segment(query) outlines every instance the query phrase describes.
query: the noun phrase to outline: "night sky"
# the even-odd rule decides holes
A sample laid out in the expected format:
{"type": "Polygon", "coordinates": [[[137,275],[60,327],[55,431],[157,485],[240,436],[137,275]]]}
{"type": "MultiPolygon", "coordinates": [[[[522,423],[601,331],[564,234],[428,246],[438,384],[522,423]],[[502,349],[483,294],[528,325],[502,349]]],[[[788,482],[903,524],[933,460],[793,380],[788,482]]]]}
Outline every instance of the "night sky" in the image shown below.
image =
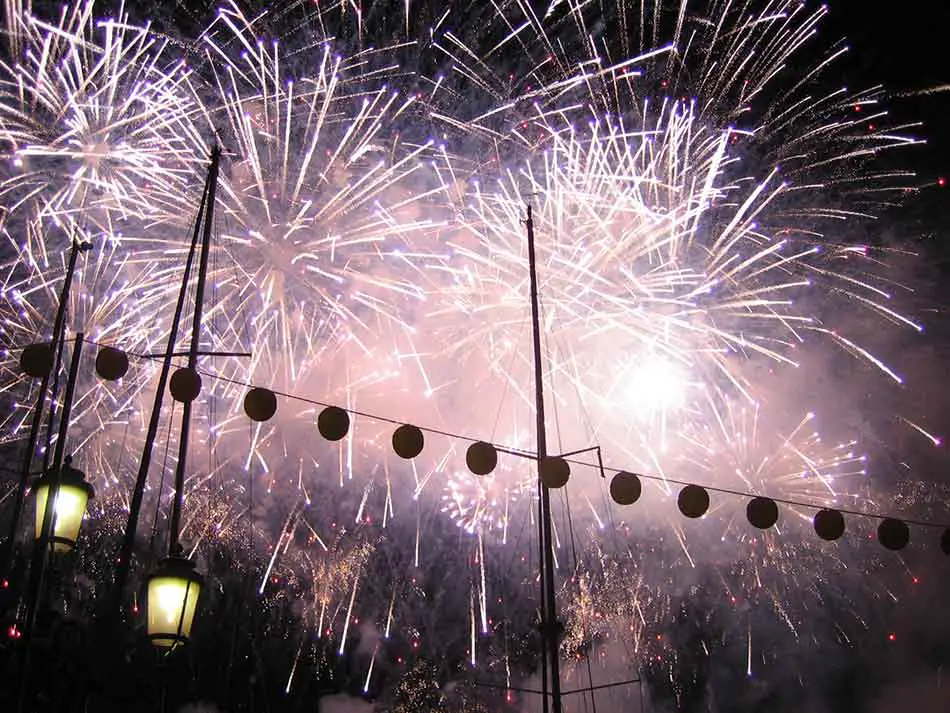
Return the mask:
{"type": "Polygon", "coordinates": [[[846,74],[844,81],[855,85],[882,84],[890,96],[888,108],[901,123],[921,122],[922,126],[913,133],[927,140],[927,144],[903,153],[898,159],[905,166],[910,165],[918,174],[921,193],[908,202],[905,210],[896,212],[891,219],[920,224],[928,238],[927,245],[941,262],[946,261],[948,253],[947,240],[935,234],[942,228],[944,235],[950,226],[950,213],[945,206],[950,185],[941,190],[940,179],[950,183],[950,86],[950,48],[946,32],[950,25],[950,4],[939,0],[909,0],[905,2],[868,2],[864,0],[832,0],[828,5],[831,11],[824,24],[824,38],[846,37],[851,50],[840,67],[846,74]],[[927,94],[922,92],[943,86],[945,91],[927,94]]]}
{"type": "Polygon", "coordinates": [[[825,34],[847,36],[851,51],[842,66],[861,83],[881,83],[895,97],[891,102],[894,113],[902,119],[923,121],[923,134],[928,140],[928,148],[914,155],[924,179],[935,178],[947,171],[950,154],[950,91],[922,96],[899,96],[950,84],[950,55],[945,32],[950,26],[950,4],[938,1],[912,0],[905,2],[866,2],[862,0],[833,0],[828,4],[831,11],[825,23],[825,34]]]}

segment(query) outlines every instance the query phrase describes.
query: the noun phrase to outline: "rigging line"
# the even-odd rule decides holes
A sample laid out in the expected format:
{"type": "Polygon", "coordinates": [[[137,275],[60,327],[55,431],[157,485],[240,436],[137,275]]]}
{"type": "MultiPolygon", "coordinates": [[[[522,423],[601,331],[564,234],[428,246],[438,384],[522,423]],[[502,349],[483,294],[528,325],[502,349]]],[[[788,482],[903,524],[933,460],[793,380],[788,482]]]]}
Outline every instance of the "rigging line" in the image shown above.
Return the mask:
{"type": "Polygon", "coordinates": [[[167,422],[167,426],[165,444],[165,451],[161,471],[161,475],[155,505],[155,509],[153,519],[152,530],[149,542],[149,549],[148,554],[150,558],[154,557],[155,550],[155,544],[158,534],[158,530],[159,516],[164,490],[165,481],[168,468],[169,453],[171,442],[171,427],[174,420],[175,410],[177,406],[177,401],[172,400],[172,410],[167,422]]]}
{"type": "MultiPolygon", "coordinates": [[[[514,547],[510,548],[510,555],[508,561],[508,565],[504,571],[512,571],[515,559],[519,556],[520,546],[525,536],[525,529],[529,526],[528,518],[521,518],[521,526],[512,542],[514,543],[514,547]]],[[[531,558],[533,555],[533,550],[529,546],[526,550],[528,554],[528,566],[530,570],[537,569],[532,566],[531,558]]],[[[527,511],[532,514],[536,510],[530,506],[527,511]]],[[[508,600],[505,599],[506,605],[508,600]]]]}
{"type": "Polygon", "coordinates": [[[126,420],[122,438],[118,457],[118,461],[114,470],[114,473],[121,473],[123,468],[122,456],[126,451],[126,446],[131,426],[131,411],[130,413],[130,417],[126,420]]]}
{"type": "MultiPolygon", "coordinates": [[[[617,472],[624,471],[634,473],[639,477],[647,480],[684,486],[695,484],[711,492],[734,495],[740,497],[751,499],[760,495],[721,487],[694,483],[665,476],[648,474],[607,464],[603,469],[617,472]]],[[[906,523],[926,527],[950,527],[950,523],[923,520],[884,514],[877,514],[835,507],[839,513],[880,520],[891,517],[902,520],[906,523]]],[[[466,435],[431,427],[416,426],[420,431],[475,443],[478,439],[466,435]]],[[[403,421],[389,417],[356,410],[338,407],[353,415],[371,419],[394,425],[401,425],[403,421]]],[[[315,399],[272,389],[273,394],[312,405],[328,407],[334,405],[315,399]]],[[[819,510],[824,509],[824,505],[768,495],[763,495],[779,503],[819,510]]],[[[526,458],[535,458],[533,453],[519,448],[495,445],[497,449],[515,456],[526,458]]],[[[198,369],[202,373],[212,379],[216,379],[250,388],[252,384],[242,382],[198,369]]],[[[600,471],[600,466],[570,458],[564,458],[567,463],[600,471]]]]}
{"type": "MultiPolygon", "coordinates": [[[[574,395],[581,412],[581,414],[587,433],[588,442],[595,442],[596,432],[591,414],[587,404],[586,400],[581,397],[580,384],[579,379],[569,379],[569,386],[574,391],[574,395]]],[[[601,504],[606,514],[608,523],[611,525],[611,537],[616,539],[616,531],[613,518],[613,509],[609,503],[609,495],[602,487],[600,490],[601,504]]],[[[598,462],[602,467],[602,457],[600,453],[600,446],[596,446],[598,453],[598,462]]],[[[572,346],[569,342],[567,347],[568,355],[573,357],[572,346]]],[[[569,362],[573,363],[576,361],[572,358],[569,362]]]]}
{"type": "MultiPolygon", "coordinates": [[[[511,387],[511,379],[504,379],[503,391],[499,399],[495,417],[491,431],[491,437],[494,438],[497,432],[498,425],[501,419],[502,409],[511,387]]],[[[517,339],[519,343],[530,321],[530,313],[522,322],[518,332],[517,339]]],[[[512,350],[509,361],[508,368],[508,373],[512,373],[513,366],[519,350],[512,350]]]]}
{"type": "MultiPolygon", "coordinates": [[[[573,564],[573,568],[576,572],[579,566],[576,537],[573,518],[571,513],[570,496],[567,488],[563,488],[562,501],[564,504],[566,511],[573,564]]],[[[591,688],[590,693],[591,709],[593,713],[597,712],[595,697],[593,689],[594,682],[593,682],[590,656],[585,655],[588,679],[588,684],[591,688]]],[[[588,627],[587,636],[592,638],[592,632],[588,627]]]]}
{"type": "Polygon", "coordinates": [[[591,705],[591,709],[592,713],[597,713],[597,709],[596,698],[592,673],[591,656],[585,656],[588,678],[589,690],[591,705]]]}
{"type": "MultiPolygon", "coordinates": [[[[553,351],[551,347],[547,330],[542,329],[541,334],[544,350],[548,365],[548,375],[549,375],[546,392],[551,394],[551,406],[554,413],[554,426],[559,450],[563,448],[563,441],[561,429],[558,401],[555,395],[557,393],[554,382],[555,375],[555,371],[552,367],[551,353],[556,351],[557,344],[553,351]]],[[[539,289],[538,299],[539,305],[540,323],[544,325],[544,316],[545,306],[543,294],[539,289]]]]}
{"type": "Polygon", "coordinates": [[[57,348],[53,370],[53,380],[50,388],[49,401],[49,411],[48,415],[42,471],[44,473],[50,468],[50,460],[52,452],[53,436],[55,432],[54,427],[58,392],[62,367],[62,358],[65,339],[58,339],[57,348]]]}
{"type": "MultiPolygon", "coordinates": [[[[217,423],[217,399],[209,393],[208,402],[208,465],[209,473],[215,472],[217,468],[217,440],[213,426],[217,423]]],[[[210,328],[211,335],[211,348],[210,363],[214,368],[216,358],[214,346],[214,334],[220,333],[218,322],[219,310],[215,308],[218,304],[218,280],[211,279],[211,312],[212,316],[210,328]]],[[[222,219],[219,212],[215,212],[212,217],[213,222],[212,237],[210,248],[210,275],[218,275],[218,255],[220,248],[218,237],[220,233],[219,226],[222,219]]]]}

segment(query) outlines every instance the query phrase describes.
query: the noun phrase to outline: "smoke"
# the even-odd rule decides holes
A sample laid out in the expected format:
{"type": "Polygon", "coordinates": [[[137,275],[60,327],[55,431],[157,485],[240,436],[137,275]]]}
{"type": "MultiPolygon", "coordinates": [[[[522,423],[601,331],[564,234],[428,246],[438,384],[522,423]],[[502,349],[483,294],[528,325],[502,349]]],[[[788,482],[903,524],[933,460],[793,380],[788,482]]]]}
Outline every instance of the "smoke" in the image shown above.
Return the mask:
{"type": "Polygon", "coordinates": [[[179,713],[224,713],[222,710],[212,703],[200,702],[195,703],[188,703],[179,709],[179,713]]]}
{"type": "Polygon", "coordinates": [[[950,687],[943,681],[942,670],[938,670],[934,675],[909,679],[885,688],[874,700],[870,708],[870,713],[891,713],[897,710],[912,710],[916,713],[944,713],[950,709],[950,687]]]}
{"type": "Polygon", "coordinates": [[[321,698],[318,705],[318,713],[372,713],[373,709],[373,705],[367,701],[349,696],[341,693],[321,698]]]}
{"type": "MultiPolygon", "coordinates": [[[[565,710],[595,710],[599,713],[645,713],[654,709],[650,704],[646,682],[641,680],[635,665],[630,663],[630,651],[616,639],[592,649],[589,668],[585,659],[571,661],[561,660],[561,687],[565,710]]],[[[513,691],[512,696],[518,701],[517,710],[523,713],[541,713],[543,707],[541,694],[529,692],[542,690],[542,679],[539,671],[529,679],[515,684],[522,692],[513,691]]]]}
{"type": "Polygon", "coordinates": [[[354,653],[364,657],[372,657],[379,647],[381,642],[382,637],[377,627],[367,623],[362,623],[359,628],[358,644],[354,653]]]}

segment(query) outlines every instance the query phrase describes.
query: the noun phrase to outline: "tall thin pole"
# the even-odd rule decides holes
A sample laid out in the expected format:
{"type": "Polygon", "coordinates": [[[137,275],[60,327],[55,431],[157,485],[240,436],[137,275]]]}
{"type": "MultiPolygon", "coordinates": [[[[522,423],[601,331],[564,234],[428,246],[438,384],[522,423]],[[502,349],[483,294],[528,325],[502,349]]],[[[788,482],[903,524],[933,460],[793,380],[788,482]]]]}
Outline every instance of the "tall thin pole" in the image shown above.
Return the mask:
{"type": "MultiPolygon", "coordinates": [[[[535,399],[537,422],[537,461],[538,475],[541,555],[542,601],[541,624],[543,643],[550,672],[550,688],[553,713],[562,713],[559,667],[559,628],[555,597],[553,543],[549,489],[544,483],[541,476],[543,460],[547,457],[543,386],[543,367],[541,345],[539,304],[536,257],[532,207],[527,205],[527,234],[534,361],[535,399]]],[[[544,711],[548,709],[547,696],[547,686],[544,690],[544,711]]]]}
{"type": "MultiPolygon", "coordinates": [[[[196,221],[169,335],[168,342],[159,376],[139,468],[130,503],[130,510],[118,557],[115,581],[113,587],[113,596],[117,604],[122,596],[128,579],[140,512],[154,445],[158,430],[162,404],[171,368],[171,362],[175,347],[186,296],[190,273],[197,247],[201,228],[201,222],[211,183],[209,170],[209,179],[205,185],[196,221]]],[[[218,150],[216,147],[212,154],[212,164],[217,163],[218,150]]]]}
{"type": "Polygon", "coordinates": [[[32,640],[35,630],[40,600],[45,584],[51,537],[54,531],[56,503],[58,498],[60,477],[65,451],[66,438],[84,338],[84,334],[81,332],[76,335],[64,398],[63,408],[52,466],[53,478],[48,491],[39,538],[35,544],[30,574],[27,610],[23,636],[24,662],[20,677],[17,710],[20,713],[24,710],[31,668],[32,640]]]}
{"type": "MultiPolygon", "coordinates": [[[[203,299],[207,273],[211,233],[213,228],[213,216],[220,151],[216,146],[212,152],[212,162],[209,170],[207,194],[199,267],[194,304],[191,338],[187,365],[189,369],[195,369],[200,342],[200,328],[203,310],[203,299]]],[[[170,525],[169,548],[169,555],[174,556],[178,554],[178,543],[186,466],[192,401],[184,401],[183,408],[178,458],[175,477],[175,493],[170,525]]]]}
{"type": "MultiPolygon", "coordinates": [[[[32,464],[42,421],[42,417],[52,371],[52,369],[42,377],[33,412],[33,416],[25,450],[9,528],[5,542],[4,556],[2,562],[4,574],[8,573],[12,562],[16,535],[30,479],[32,464]]],[[[91,249],[91,243],[73,240],[70,251],[63,285],[60,294],[51,337],[50,350],[51,356],[55,357],[59,343],[62,339],[68,298],[79,253],[91,249]]]]}

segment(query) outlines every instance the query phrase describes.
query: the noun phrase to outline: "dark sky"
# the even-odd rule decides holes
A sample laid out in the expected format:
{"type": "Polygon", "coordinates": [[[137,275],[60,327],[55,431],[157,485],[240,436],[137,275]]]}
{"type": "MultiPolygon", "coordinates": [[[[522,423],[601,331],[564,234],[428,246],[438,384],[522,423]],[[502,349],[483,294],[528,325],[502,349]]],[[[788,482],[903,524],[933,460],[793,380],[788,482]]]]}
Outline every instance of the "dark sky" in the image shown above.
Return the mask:
{"type": "MultiPolygon", "coordinates": [[[[891,95],[915,92],[950,83],[950,2],[942,0],[829,0],[830,13],[823,32],[826,40],[831,36],[846,36],[852,51],[843,65],[857,84],[882,83],[891,95]]],[[[906,120],[919,120],[925,123],[921,133],[928,139],[928,147],[913,153],[914,163],[922,178],[935,180],[942,175],[950,177],[950,91],[918,96],[892,97],[890,104],[895,115],[906,120]]]]}

